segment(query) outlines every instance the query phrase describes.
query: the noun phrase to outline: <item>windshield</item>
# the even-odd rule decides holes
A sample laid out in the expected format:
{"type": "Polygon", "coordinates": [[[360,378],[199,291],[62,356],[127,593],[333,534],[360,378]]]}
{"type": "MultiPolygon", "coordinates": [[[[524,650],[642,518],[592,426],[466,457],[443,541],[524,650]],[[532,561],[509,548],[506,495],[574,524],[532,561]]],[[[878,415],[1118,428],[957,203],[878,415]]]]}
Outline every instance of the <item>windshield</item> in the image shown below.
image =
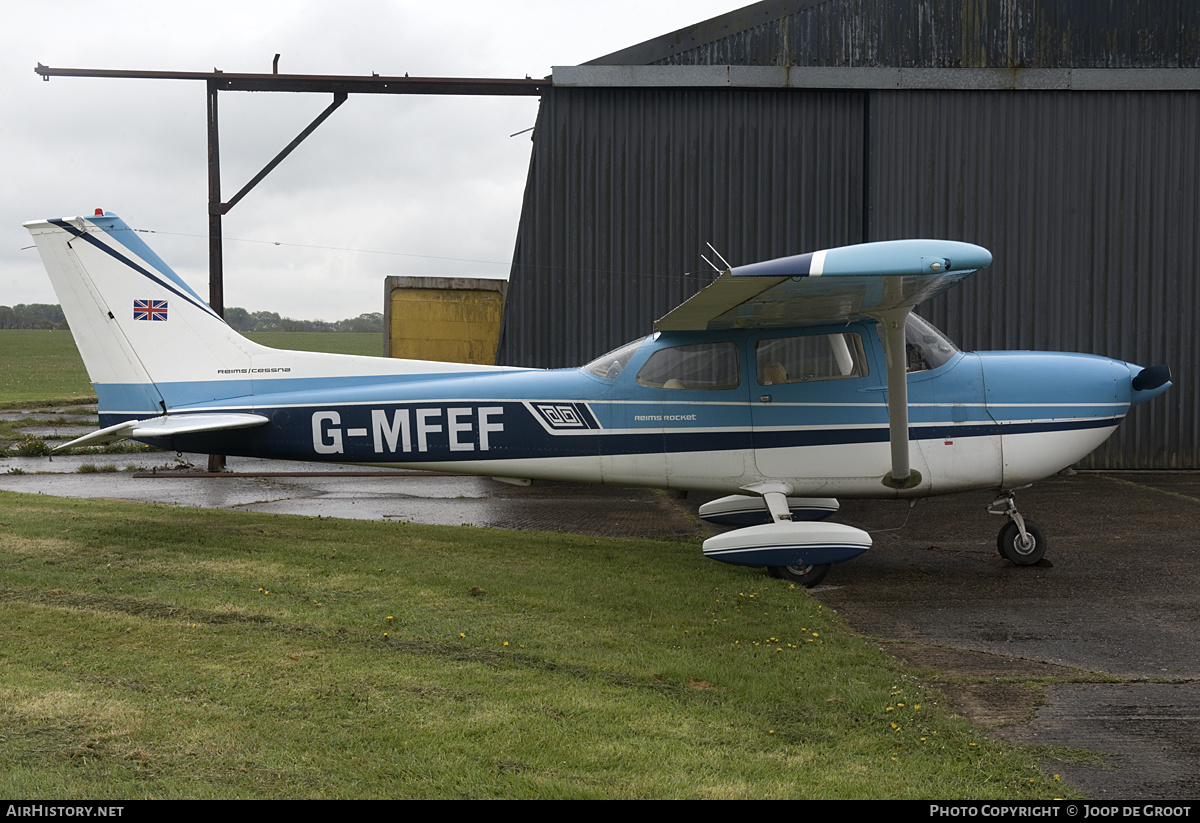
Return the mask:
{"type": "MultiPolygon", "coordinates": [[[[914,313],[909,313],[905,329],[907,357],[907,369],[909,373],[935,369],[949,361],[960,349],[942,332],[931,323],[914,313]]],[[[882,341],[882,328],[880,330],[882,341]]]]}
{"type": "Polygon", "coordinates": [[[638,349],[647,338],[642,338],[626,344],[603,355],[587,364],[584,368],[590,373],[599,377],[612,379],[618,376],[638,349]]]}

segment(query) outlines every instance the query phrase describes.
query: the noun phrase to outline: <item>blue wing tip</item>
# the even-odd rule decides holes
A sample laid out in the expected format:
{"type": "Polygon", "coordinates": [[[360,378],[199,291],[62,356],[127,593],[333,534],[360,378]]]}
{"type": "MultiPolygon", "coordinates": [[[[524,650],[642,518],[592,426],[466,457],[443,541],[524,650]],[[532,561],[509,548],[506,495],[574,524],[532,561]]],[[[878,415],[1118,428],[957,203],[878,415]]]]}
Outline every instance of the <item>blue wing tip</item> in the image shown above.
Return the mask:
{"type": "Polygon", "coordinates": [[[992,254],[985,248],[965,242],[929,239],[903,239],[844,246],[754,263],[732,269],[733,276],[802,277],[824,275],[906,275],[939,274],[949,271],[971,271],[987,267],[992,263],[992,254]]]}

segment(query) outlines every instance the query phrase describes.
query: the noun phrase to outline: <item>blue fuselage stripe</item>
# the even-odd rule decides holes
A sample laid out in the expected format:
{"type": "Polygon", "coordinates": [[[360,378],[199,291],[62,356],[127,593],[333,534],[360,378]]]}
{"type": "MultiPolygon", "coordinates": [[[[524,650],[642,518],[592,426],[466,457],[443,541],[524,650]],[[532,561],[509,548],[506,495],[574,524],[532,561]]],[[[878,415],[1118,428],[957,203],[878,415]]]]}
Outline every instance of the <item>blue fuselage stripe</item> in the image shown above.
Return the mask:
{"type": "MultiPolygon", "coordinates": [[[[222,410],[265,415],[271,423],[254,429],[183,435],[158,444],[187,451],[217,450],[227,454],[347,462],[429,462],[686,453],[775,449],[887,442],[889,436],[886,423],[849,429],[830,424],[796,429],[765,430],[734,426],[696,431],[681,427],[642,432],[629,430],[607,431],[603,429],[549,430],[519,401],[462,401],[420,403],[297,407],[229,406],[222,410]]],[[[1114,427],[1121,421],[1118,415],[1097,418],[966,424],[931,423],[910,426],[911,440],[943,440],[1114,427]]],[[[101,424],[106,426],[143,415],[104,415],[101,424]]]]}

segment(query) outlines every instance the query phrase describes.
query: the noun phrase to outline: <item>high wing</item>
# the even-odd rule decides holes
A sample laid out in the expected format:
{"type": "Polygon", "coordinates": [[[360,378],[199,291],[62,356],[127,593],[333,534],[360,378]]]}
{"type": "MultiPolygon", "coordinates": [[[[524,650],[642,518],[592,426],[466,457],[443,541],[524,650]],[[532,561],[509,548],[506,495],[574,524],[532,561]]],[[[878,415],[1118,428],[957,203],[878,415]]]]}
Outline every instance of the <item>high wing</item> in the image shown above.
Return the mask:
{"type": "Polygon", "coordinates": [[[901,310],[907,311],[992,262],[991,252],[979,246],[954,241],[912,239],[869,243],[802,254],[733,268],[722,273],[717,280],[660,319],[656,325],[662,331],[711,330],[734,328],[775,328],[822,325],[901,310]]]}
{"type": "Polygon", "coordinates": [[[870,317],[882,323],[887,361],[888,410],[893,472],[885,482],[900,489],[920,483],[919,475],[910,469],[906,365],[904,327],[912,308],[993,262],[989,251],[976,245],[954,241],[909,239],[840,247],[738,267],[722,272],[717,280],[659,320],[656,327],[664,331],[694,331],[739,328],[781,328],[822,325],[870,317]]]}

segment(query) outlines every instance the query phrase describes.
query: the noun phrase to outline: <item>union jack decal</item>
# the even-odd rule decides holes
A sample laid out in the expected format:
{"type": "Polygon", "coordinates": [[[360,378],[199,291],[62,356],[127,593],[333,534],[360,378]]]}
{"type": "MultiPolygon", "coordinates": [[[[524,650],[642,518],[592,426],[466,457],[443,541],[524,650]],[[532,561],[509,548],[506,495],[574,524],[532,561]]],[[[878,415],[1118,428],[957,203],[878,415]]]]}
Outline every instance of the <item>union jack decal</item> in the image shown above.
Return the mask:
{"type": "Polygon", "coordinates": [[[133,300],[133,314],[134,320],[158,321],[167,321],[168,317],[168,300],[133,300]]]}

